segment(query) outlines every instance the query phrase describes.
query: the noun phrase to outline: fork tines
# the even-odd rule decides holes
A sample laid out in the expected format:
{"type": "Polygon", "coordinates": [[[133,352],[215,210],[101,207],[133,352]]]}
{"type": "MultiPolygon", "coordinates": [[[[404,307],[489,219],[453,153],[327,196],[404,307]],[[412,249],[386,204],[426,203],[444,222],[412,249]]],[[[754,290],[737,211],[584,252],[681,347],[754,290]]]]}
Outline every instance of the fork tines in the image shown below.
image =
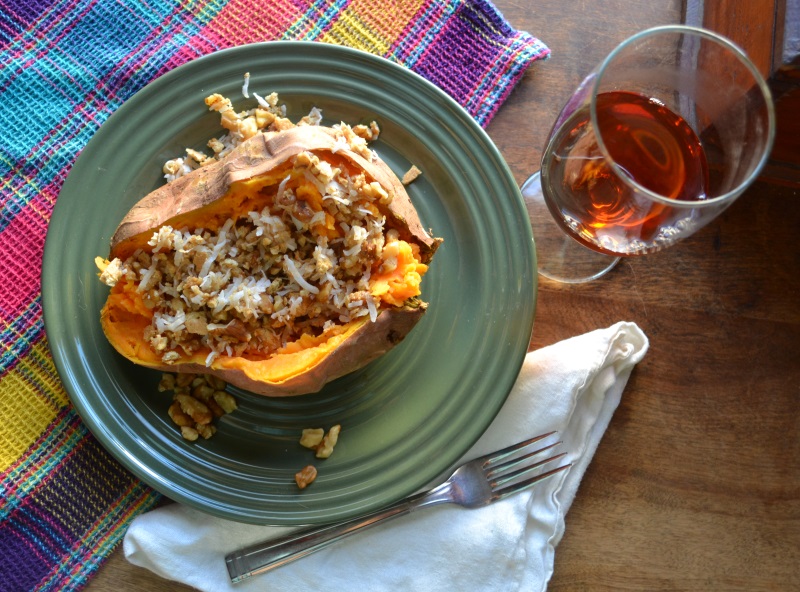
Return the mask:
{"type": "Polygon", "coordinates": [[[525,451],[532,445],[554,435],[555,430],[526,440],[498,451],[483,458],[483,466],[486,477],[490,484],[494,497],[498,499],[517,492],[556,474],[564,471],[571,467],[571,462],[544,472],[536,472],[545,465],[565,456],[565,452],[557,454],[541,460],[532,460],[537,456],[560,445],[561,441],[546,445],[531,451],[525,451]]]}

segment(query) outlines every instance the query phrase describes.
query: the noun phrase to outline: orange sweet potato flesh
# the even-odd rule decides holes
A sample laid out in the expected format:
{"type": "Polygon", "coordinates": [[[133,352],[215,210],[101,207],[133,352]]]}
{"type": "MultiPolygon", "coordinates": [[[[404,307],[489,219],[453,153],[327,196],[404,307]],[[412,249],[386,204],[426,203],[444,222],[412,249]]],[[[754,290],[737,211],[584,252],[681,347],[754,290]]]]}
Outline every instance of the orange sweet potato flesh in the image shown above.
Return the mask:
{"type": "MultiPolygon", "coordinates": [[[[379,277],[383,291],[394,282],[398,301],[392,306],[382,306],[375,320],[364,317],[336,327],[319,336],[305,335],[265,359],[255,355],[219,356],[206,366],[207,349],[190,355],[183,353],[178,361],[165,363],[142,336],[153,316],[135,289],[121,282],[113,288],[101,313],[101,325],[110,342],[120,354],[137,364],[166,371],[214,374],[229,383],[252,392],[268,396],[290,396],[317,392],[328,382],[358,369],[392,349],[408,334],[424,314],[427,305],[414,296],[405,300],[404,286],[396,287],[403,277],[379,277]]],[[[382,186],[393,199],[385,206],[386,228],[396,229],[402,240],[411,245],[422,263],[429,263],[441,241],[425,231],[403,185],[385,163],[378,159],[367,160],[351,150],[335,146],[335,130],[316,126],[302,126],[279,132],[260,133],[242,144],[222,160],[196,170],[152,192],[135,205],[120,223],[111,241],[110,257],[124,260],[138,249],[153,250],[147,244],[156,229],[166,224],[175,227],[211,227],[230,216],[242,215],[236,210],[247,206],[246,197],[237,189],[242,183],[278,171],[299,153],[309,151],[319,154],[335,152],[337,158],[345,158],[382,186]]]]}

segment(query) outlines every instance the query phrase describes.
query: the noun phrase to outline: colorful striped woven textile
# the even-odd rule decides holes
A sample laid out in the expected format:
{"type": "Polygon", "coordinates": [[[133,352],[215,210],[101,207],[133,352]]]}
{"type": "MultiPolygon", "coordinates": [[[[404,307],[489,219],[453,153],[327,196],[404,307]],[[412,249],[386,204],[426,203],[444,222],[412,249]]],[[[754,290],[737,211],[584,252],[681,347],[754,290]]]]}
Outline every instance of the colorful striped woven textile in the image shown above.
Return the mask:
{"type": "Polygon", "coordinates": [[[46,229],[55,201],[73,161],[106,118],[129,97],[161,74],[185,62],[225,47],[275,39],[321,41],[351,46],[397,61],[442,87],[481,124],[486,125],[532,61],[547,56],[548,48],[528,34],[514,30],[487,0],[271,0],[264,2],[249,0],[0,0],[0,216],[0,473],[0,591],[81,589],[118,542],[133,516],[154,506],[160,497],[121,467],[89,434],[69,402],[50,357],[43,326],[39,278],[46,229]]]}

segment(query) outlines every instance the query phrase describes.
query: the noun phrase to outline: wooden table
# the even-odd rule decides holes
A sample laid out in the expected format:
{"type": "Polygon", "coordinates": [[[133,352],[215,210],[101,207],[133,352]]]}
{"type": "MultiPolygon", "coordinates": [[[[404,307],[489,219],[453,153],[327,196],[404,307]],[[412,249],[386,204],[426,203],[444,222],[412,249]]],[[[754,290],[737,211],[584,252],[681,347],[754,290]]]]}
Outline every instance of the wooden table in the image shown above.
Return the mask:
{"type": "MultiPolygon", "coordinates": [[[[567,286],[540,280],[532,349],[623,320],[637,322],[650,338],[651,350],[635,370],[566,520],[566,533],[557,550],[550,591],[611,590],[800,590],[800,250],[793,239],[800,220],[799,188],[758,182],[719,219],[688,240],[661,253],[624,261],[607,276],[589,285],[567,286]]],[[[564,1],[496,0],[496,4],[516,28],[533,32],[552,48],[552,59],[534,65],[488,129],[520,183],[537,168],[551,122],[582,77],[625,37],[649,26],[678,22],[686,18],[683,1],[579,0],[564,1]]],[[[127,563],[118,549],[86,589],[92,592],[189,590],[127,563]]],[[[752,22],[746,25],[748,35],[758,30],[752,22]]]]}

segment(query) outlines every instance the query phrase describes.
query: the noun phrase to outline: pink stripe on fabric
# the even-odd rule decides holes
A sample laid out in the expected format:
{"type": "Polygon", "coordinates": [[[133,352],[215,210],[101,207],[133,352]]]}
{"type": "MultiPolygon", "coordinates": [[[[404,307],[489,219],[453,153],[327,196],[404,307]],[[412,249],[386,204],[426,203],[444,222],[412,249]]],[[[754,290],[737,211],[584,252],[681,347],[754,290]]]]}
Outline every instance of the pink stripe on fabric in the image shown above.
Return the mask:
{"type": "MultiPolygon", "coordinates": [[[[0,307],[6,317],[11,316],[39,294],[40,286],[40,274],[31,272],[41,268],[47,221],[31,207],[26,207],[0,234],[0,307]]],[[[42,197],[37,197],[36,202],[44,201],[42,197]]]]}

